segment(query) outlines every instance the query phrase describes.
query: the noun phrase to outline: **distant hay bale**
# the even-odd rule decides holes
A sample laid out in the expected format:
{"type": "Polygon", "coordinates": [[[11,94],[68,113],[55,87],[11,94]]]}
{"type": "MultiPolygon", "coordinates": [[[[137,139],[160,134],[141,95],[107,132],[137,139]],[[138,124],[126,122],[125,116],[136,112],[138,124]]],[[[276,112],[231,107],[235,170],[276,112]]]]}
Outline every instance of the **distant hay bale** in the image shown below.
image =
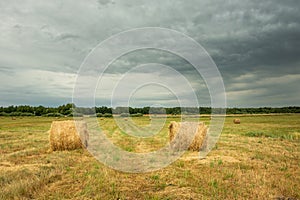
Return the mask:
{"type": "Polygon", "coordinates": [[[240,124],[241,123],[240,119],[234,119],[233,122],[235,124],[240,124]]]}
{"type": "Polygon", "coordinates": [[[68,121],[53,121],[50,130],[49,134],[50,150],[55,151],[60,150],[73,150],[75,149],[87,147],[88,143],[89,135],[87,129],[87,125],[86,123],[82,121],[77,121],[77,122],[70,120],[66,120],[68,121]],[[76,127],[75,125],[76,122],[76,127]]]}
{"type": "Polygon", "coordinates": [[[171,146],[174,150],[185,150],[187,149],[193,151],[199,151],[205,149],[207,144],[207,133],[208,129],[206,125],[202,122],[184,122],[178,123],[173,121],[169,126],[169,139],[171,146]],[[195,138],[190,138],[193,137],[195,138]]]}

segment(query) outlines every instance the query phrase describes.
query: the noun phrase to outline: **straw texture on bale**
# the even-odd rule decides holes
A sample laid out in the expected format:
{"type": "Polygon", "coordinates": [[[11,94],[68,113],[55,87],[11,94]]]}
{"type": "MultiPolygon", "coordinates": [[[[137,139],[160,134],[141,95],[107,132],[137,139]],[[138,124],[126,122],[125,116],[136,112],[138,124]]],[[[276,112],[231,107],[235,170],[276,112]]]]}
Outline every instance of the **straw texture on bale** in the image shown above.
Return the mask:
{"type": "Polygon", "coordinates": [[[77,121],[77,122],[70,120],[66,121],[53,121],[50,130],[49,134],[50,150],[54,151],[67,150],[72,150],[87,147],[88,143],[89,135],[87,129],[87,125],[85,122],[81,121],[77,121]]]}
{"type": "Polygon", "coordinates": [[[233,122],[235,124],[240,124],[241,123],[240,119],[234,119],[233,122]]]}
{"type": "Polygon", "coordinates": [[[207,144],[207,131],[208,129],[206,125],[202,122],[180,122],[178,123],[174,121],[170,123],[169,128],[169,139],[171,146],[174,150],[185,150],[187,149],[193,151],[200,151],[205,149],[207,144]]]}

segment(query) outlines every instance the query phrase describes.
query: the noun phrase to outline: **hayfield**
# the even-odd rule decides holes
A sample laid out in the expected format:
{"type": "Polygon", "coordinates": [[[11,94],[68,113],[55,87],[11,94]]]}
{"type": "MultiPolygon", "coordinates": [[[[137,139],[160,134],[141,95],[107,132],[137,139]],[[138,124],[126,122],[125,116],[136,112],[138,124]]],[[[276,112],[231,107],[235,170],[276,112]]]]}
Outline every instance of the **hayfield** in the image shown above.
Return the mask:
{"type": "MultiPolygon", "coordinates": [[[[49,152],[48,131],[53,120],[65,120],[65,118],[27,117],[13,119],[9,117],[0,117],[0,199],[153,199],[289,199],[300,199],[300,115],[251,115],[247,116],[227,116],[222,134],[215,148],[209,154],[205,160],[195,159],[196,153],[188,152],[179,159],[167,167],[155,172],[136,174],[119,172],[109,168],[99,162],[85,150],[61,151],[49,152]],[[233,124],[233,118],[241,118],[241,124],[233,124]]],[[[161,132],[150,138],[140,138],[132,137],[119,129],[113,118],[98,119],[107,136],[116,145],[130,152],[149,152],[160,148],[168,142],[167,127],[170,121],[177,121],[181,118],[168,117],[167,122],[161,132]]],[[[137,123],[145,125],[149,123],[149,117],[137,117],[132,119],[137,123]]],[[[200,118],[209,125],[209,116],[200,118]]]]}

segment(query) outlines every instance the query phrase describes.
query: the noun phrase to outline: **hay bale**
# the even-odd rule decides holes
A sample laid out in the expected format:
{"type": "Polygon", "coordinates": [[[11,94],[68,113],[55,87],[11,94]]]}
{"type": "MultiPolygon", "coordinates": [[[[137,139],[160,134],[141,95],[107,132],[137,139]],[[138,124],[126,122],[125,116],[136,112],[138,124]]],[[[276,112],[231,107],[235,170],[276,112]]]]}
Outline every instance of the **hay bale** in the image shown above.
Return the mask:
{"type": "Polygon", "coordinates": [[[241,123],[240,119],[234,119],[233,122],[235,124],[240,124],[241,123]]]}
{"type": "Polygon", "coordinates": [[[206,125],[202,122],[201,123],[197,122],[184,122],[178,123],[173,121],[169,126],[169,139],[171,146],[174,150],[186,150],[186,149],[194,151],[199,151],[205,149],[207,144],[207,131],[208,129],[206,125]]]}
{"type": "Polygon", "coordinates": [[[87,125],[86,123],[82,121],[77,121],[77,122],[70,120],[66,120],[68,121],[53,121],[50,130],[49,134],[50,150],[54,151],[59,150],[70,150],[87,147],[88,143],[89,135],[87,129],[87,125]],[[76,122],[76,127],[75,125],[76,122]]]}

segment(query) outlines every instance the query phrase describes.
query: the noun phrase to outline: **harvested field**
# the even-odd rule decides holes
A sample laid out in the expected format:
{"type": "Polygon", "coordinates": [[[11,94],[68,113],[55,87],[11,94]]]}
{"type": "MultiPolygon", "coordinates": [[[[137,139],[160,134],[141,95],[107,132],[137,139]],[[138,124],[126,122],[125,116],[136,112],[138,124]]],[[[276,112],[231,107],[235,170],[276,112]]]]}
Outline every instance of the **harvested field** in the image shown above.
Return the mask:
{"type": "MultiPolygon", "coordinates": [[[[199,160],[196,152],[187,152],[179,159],[164,169],[148,173],[138,174],[125,173],[113,170],[100,163],[84,149],[78,149],[70,151],[60,151],[48,152],[49,146],[48,134],[52,121],[61,119],[37,117],[18,117],[14,120],[9,117],[0,118],[0,184],[1,188],[0,199],[277,199],[300,199],[300,115],[253,116],[239,116],[242,122],[239,126],[233,125],[233,120],[236,116],[227,117],[222,134],[215,148],[208,155],[206,159],[199,160]]],[[[99,121],[107,136],[116,145],[130,152],[148,152],[156,150],[168,143],[168,126],[171,121],[178,121],[179,118],[168,117],[166,125],[158,134],[149,138],[137,138],[129,136],[118,128],[113,119],[107,118],[99,121]]],[[[148,117],[138,117],[133,119],[135,123],[146,126],[150,122],[148,117]]],[[[209,115],[199,119],[209,126],[209,115]]]]}

